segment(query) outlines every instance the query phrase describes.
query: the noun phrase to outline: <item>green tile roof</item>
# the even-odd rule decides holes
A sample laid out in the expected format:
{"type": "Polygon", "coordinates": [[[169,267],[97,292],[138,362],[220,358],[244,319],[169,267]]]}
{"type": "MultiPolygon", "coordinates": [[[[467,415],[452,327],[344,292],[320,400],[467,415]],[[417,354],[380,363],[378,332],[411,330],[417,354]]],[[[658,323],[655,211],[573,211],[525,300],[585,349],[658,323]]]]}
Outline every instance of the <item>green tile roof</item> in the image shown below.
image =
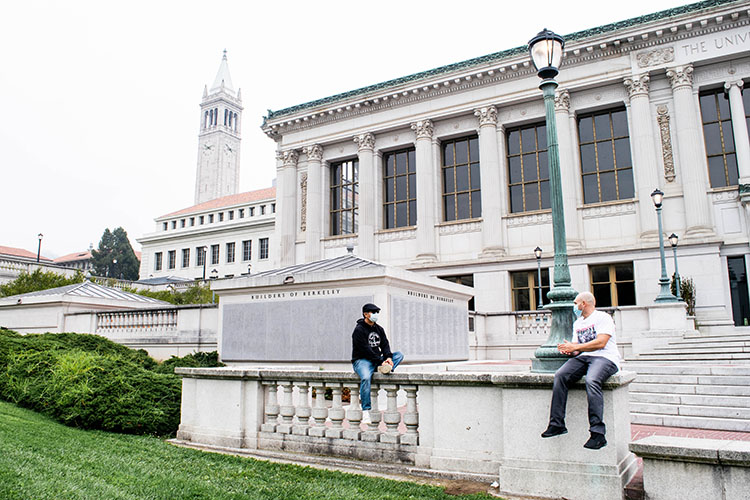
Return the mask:
{"type": "MultiPolygon", "coordinates": [[[[525,45],[451,64],[357,89],[274,111],[268,109],[268,115],[264,117],[263,127],[268,120],[295,113],[307,109],[343,100],[360,95],[397,86],[401,84],[424,79],[461,69],[501,60],[508,57],[523,53],[529,49],[525,45]]],[[[670,18],[727,4],[737,3],[743,0],[705,0],[699,2],[604,25],[570,34],[564,37],[566,41],[580,40],[630,27],[670,18]]]]}

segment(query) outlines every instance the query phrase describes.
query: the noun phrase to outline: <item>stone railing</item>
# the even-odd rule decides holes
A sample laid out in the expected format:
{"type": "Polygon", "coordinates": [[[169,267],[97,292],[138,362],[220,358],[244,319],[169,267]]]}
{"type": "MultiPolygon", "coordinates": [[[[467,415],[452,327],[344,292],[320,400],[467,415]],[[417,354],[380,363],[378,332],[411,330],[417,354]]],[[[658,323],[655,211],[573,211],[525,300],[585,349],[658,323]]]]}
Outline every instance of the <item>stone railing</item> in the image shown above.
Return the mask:
{"type": "Polygon", "coordinates": [[[178,311],[173,308],[166,308],[164,309],[134,310],[128,311],[101,312],[96,314],[96,326],[95,333],[105,335],[112,333],[141,332],[174,332],[177,328],[177,323],[178,311]]]}
{"type": "Polygon", "coordinates": [[[538,337],[546,339],[549,335],[551,320],[551,314],[547,311],[542,310],[538,311],[523,311],[512,313],[515,317],[515,335],[519,337],[538,337]]]}
{"type": "Polygon", "coordinates": [[[570,434],[549,440],[538,437],[547,425],[553,374],[442,372],[402,365],[397,374],[373,376],[371,423],[363,425],[358,396],[358,378],[353,372],[285,369],[213,368],[178,368],[175,372],[183,377],[181,421],[177,435],[177,442],[265,453],[293,452],[296,457],[334,456],[381,462],[428,474],[432,471],[489,482],[499,480],[501,491],[522,496],[571,497],[582,499],[621,498],[622,490],[636,470],[635,458],[626,447],[630,439],[627,386],[635,375],[623,371],[610,378],[604,385],[605,413],[609,446],[594,455],[580,446],[589,437],[584,386],[579,383],[569,396],[567,424],[570,434]],[[347,388],[351,398],[347,408],[342,397],[347,388]]]}

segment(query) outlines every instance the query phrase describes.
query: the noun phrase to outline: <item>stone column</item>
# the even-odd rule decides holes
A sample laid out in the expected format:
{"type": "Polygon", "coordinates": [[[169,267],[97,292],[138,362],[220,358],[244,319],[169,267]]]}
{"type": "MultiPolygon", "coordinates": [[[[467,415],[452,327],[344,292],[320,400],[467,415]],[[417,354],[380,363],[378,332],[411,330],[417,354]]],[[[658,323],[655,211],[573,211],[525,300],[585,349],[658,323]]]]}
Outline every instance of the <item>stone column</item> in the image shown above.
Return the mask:
{"type": "Polygon", "coordinates": [[[279,244],[279,267],[295,265],[296,219],[296,189],[297,183],[296,172],[299,155],[296,150],[288,150],[279,153],[278,157],[281,163],[277,195],[277,232],[279,244]]]}
{"type": "Polygon", "coordinates": [[[742,99],[742,90],[744,86],[744,80],[738,80],[725,83],[725,88],[728,90],[732,121],[732,125],[739,173],[739,184],[746,184],[750,183],[750,143],[745,115],[746,111],[742,99]]]}
{"type": "Polygon", "coordinates": [[[322,216],[321,212],[322,208],[322,158],[323,150],[320,145],[313,145],[308,147],[304,148],[303,152],[307,155],[308,165],[306,214],[305,247],[305,262],[311,262],[320,260],[321,256],[322,216]]]}
{"type": "Polygon", "coordinates": [[[683,197],[685,208],[687,230],[685,236],[709,236],[714,234],[708,200],[706,195],[707,185],[706,159],[701,147],[702,141],[701,130],[693,94],[693,65],[688,65],[671,68],[667,70],[667,76],[670,81],[673,91],[676,132],[680,162],[680,171],[682,178],[683,197]]]}
{"type": "Polygon", "coordinates": [[[359,169],[358,174],[358,211],[357,215],[358,221],[358,255],[364,259],[375,260],[375,242],[374,237],[376,212],[375,201],[375,179],[374,148],[375,138],[372,133],[366,133],[354,137],[354,141],[358,146],[359,169]]]}
{"type": "Polygon", "coordinates": [[[659,188],[658,162],[658,156],[654,142],[655,135],[652,125],[649,96],[649,74],[643,74],[624,79],[624,83],[628,90],[630,101],[630,133],[633,156],[632,161],[639,205],[638,209],[642,239],[654,239],[658,238],[657,229],[657,222],[652,201],[650,196],[654,189],[659,188]]]}
{"type": "Polygon", "coordinates": [[[570,128],[570,98],[568,90],[562,89],[557,92],[554,100],[558,137],[558,146],[561,176],[561,185],[563,200],[567,245],[568,249],[581,249],[582,245],[579,235],[577,208],[578,204],[576,197],[576,183],[581,183],[581,176],[576,167],[574,156],[576,142],[570,128]]]}
{"type": "Polygon", "coordinates": [[[499,159],[497,140],[497,112],[494,106],[478,109],[473,113],[478,117],[479,125],[480,171],[481,180],[482,224],[482,248],[481,257],[486,258],[494,258],[506,255],[502,239],[502,219],[501,206],[503,197],[500,184],[499,159]]]}
{"type": "Polygon", "coordinates": [[[428,263],[437,261],[435,249],[435,226],[436,222],[435,203],[435,180],[433,172],[433,154],[432,147],[433,125],[429,119],[410,124],[416,135],[416,171],[417,193],[417,225],[416,229],[417,243],[417,250],[416,263],[428,263]]]}

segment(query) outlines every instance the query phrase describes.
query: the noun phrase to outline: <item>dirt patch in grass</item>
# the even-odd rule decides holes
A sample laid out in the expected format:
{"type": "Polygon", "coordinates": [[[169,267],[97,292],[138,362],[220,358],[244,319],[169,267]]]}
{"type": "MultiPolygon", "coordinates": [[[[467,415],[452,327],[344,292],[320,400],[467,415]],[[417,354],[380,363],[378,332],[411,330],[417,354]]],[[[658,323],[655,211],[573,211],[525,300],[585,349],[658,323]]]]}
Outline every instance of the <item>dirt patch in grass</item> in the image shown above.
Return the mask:
{"type": "Polygon", "coordinates": [[[446,480],[440,482],[444,484],[444,490],[446,494],[458,496],[479,493],[486,493],[489,488],[486,483],[466,480],[446,480]]]}

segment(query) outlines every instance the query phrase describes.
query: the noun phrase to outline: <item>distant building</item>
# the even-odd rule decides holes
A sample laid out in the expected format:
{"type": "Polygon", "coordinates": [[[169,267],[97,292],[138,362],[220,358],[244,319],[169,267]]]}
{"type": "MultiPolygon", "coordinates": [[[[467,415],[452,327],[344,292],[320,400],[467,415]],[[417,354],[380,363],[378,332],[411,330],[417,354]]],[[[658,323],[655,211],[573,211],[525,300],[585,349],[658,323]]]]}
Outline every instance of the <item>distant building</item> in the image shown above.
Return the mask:
{"type": "Polygon", "coordinates": [[[62,266],[78,269],[85,272],[93,269],[91,249],[94,247],[90,245],[89,249],[85,251],[73,253],[54,259],[54,262],[62,266]]]}
{"type": "Polygon", "coordinates": [[[0,285],[14,280],[19,276],[21,272],[31,273],[38,269],[49,271],[68,276],[74,275],[74,270],[58,264],[51,259],[40,255],[39,262],[37,262],[37,254],[28,250],[12,247],[0,246],[0,285]]]}

